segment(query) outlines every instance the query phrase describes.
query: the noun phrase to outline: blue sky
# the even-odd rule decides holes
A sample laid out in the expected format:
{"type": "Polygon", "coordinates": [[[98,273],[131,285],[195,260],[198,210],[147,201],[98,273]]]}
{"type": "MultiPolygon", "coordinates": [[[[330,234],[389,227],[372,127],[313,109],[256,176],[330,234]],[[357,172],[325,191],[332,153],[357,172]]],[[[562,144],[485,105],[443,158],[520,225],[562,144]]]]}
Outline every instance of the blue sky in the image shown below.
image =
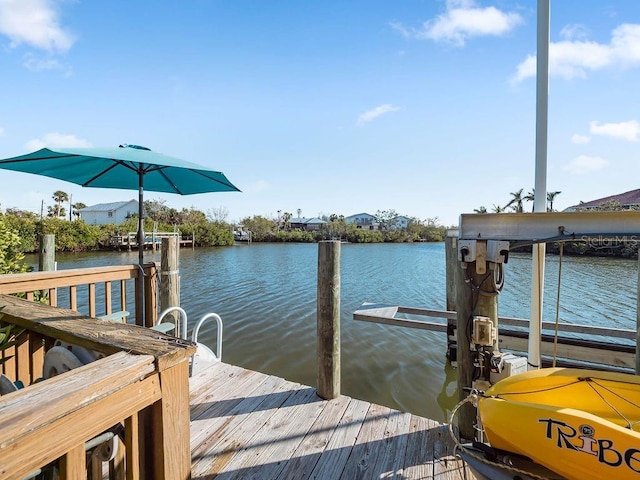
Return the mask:
{"type": "MultiPolygon", "coordinates": [[[[169,206],[227,210],[230,222],[252,215],[276,216],[279,209],[308,217],[334,213],[347,215],[389,209],[420,219],[438,217],[442,224],[456,225],[460,213],[507,204],[511,192],[534,187],[536,2],[532,0],[262,1],[208,0],[156,1],[0,0],[0,158],[11,157],[46,146],[116,146],[122,143],[138,144],[224,172],[243,192],[179,196],[146,192],[146,199],[165,199],[169,206]]],[[[625,0],[551,1],[548,191],[561,191],[555,202],[556,209],[640,187],[638,149],[640,138],[640,2],[625,0]]],[[[0,171],[0,206],[40,211],[41,202],[52,204],[51,193],[62,189],[87,205],[135,198],[136,192],[86,188],[34,175],[0,171]]]]}

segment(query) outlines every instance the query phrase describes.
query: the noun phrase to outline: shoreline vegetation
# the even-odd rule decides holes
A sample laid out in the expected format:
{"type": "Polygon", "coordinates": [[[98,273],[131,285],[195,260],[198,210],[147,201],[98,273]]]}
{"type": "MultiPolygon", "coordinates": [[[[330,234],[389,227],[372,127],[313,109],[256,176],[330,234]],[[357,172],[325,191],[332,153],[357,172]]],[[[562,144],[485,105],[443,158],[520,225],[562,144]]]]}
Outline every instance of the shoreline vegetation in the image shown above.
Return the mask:
{"type": "MultiPolygon", "coordinates": [[[[292,242],[311,243],[336,238],[348,243],[416,242],[442,242],[446,235],[447,227],[440,225],[437,218],[425,220],[412,219],[406,228],[394,228],[391,221],[398,215],[392,210],[378,213],[380,230],[361,229],[354,224],[347,224],[343,216],[332,215],[321,218],[326,222],[321,229],[310,231],[293,228],[285,214],[272,219],[257,215],[243,219],[241,223],[244,231],[250,231],[252,242],[292,242]]],[[[5,213],[0,213],[0,228],[14,233],[17,237],[12,240],[12,244],[20,253],[33,253],[38,251],[38,237],[43,234],[55,234],[56,252],[79,252],[113,250],[110,240],[112,236],[121,236],[137,231],[137,215],[133,215],[121,224],[90,225],[72,215],[67,219],[64,210],[53,206],[46,217],[27,211],[16,209],[7,209],[5,213]]],[[[229,246],[234,244],[234,225],[226,221],[227,214],[224,208],[206,213],[194,208],[178,210],[165,205],[164,201],[151,200],[145,202],[144,228],[146,232],[157,231],[177,231],[190,238],[194,235],[196,247],[229,246]]]]}
{"type": "MultiPolygon", "coordinates": [[[[287,242],[310,243],[332,239],[350,243],[390,243],[443,242],[449,228],[440,224],[437,217],[424,220],[411,217],[405,228],[397,228],[396,220],[400,215],[393,210],[377,211],[375,215],[376,230],[346,222],[343,215],[323,215],[319,218],[324,222],[319,229],[307,230],[292,227],[290,214],[279,210],[276,219],[257,215],[244,218],[237,227],[227,222],[228,213],[225,208],[212,209],[206,213],[194,208],[177,210],[166,205],[165,200],[146,200],[144,204],[145,212],[144,231],[178,231],[186,237],[194,237],[194,247],[229,246],[234,245],[234,230],[239,226],[243,232],[251,232],[251,242],[287,242]]],[[[122,224],[89,225],[79,218],[78,210],[85,204],[74,204],[68,217],[61,203],[67,195],[62,191],[54,193],[55,205],[48,208],[48,216],[18,209],[7,209],[5,213],[0,212],[0,263],[12,262],[12,254],[2,253],[5,249],[21,254],[38,252],[38,238],[43,234],[55,234],[56,252],[81,252],[114,250],[110,237],[126,235],[137,230],[137,215],[133,215],[122,224]]],[[[622,239],[618,241],[582,242],[564,242],[563,255],[620,257],[625,258],[638,258],[638,239],[622,239]]],[[[506,205],[514,211],[523,212],[521,190],[512,194],[517,201],[506,205]]],[[[620,204],[607,203],[594,210],[623,210],[620,204]]],[[[558,242],[547,245],[547,253],[558,254],[561,248],[558,242]]],[[[516,250],[526,252],[532,249],[525,247],[516,250]]],[[[475,211],[479,214],[486,213],[485,209],[475,211]]],[[[554,211],[551,201],[548,211],[554,211]]]]}

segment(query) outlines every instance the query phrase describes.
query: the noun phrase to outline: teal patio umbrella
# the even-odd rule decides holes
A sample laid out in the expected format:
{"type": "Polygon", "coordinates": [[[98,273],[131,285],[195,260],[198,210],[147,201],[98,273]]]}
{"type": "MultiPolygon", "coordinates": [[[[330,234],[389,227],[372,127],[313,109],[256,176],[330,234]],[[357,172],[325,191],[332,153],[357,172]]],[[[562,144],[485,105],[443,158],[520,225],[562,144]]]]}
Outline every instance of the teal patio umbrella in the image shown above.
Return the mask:
{"type": "Polygon", "coordinates": [[[139,253],[139,265],[142,266],[144,261],[143,194],[144,190],[184,195],[214,192],[239,191],[221,172],[212,170],[199,165],[159,153],[142,146],[124,144],[114,148],[44,148],[34,152],[19,156],[0,160],[0,168],[46,176],[66,181],[86,187],[111,188],[133,190],[137,189],[139,193],[138,238],[139,253]]]}

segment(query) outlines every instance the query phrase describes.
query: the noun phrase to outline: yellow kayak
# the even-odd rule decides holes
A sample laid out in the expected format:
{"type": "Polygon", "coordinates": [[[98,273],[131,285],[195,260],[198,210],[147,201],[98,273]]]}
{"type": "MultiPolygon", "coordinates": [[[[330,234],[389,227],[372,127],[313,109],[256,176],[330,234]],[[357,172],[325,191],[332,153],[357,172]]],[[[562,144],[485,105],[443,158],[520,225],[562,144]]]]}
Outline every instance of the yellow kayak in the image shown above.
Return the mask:
{"type": "Polygon", "coordinates": [[[640,479],[640,377],[635,375],[576,369],[550,368],[527,372],[507,378],[492,386],[478,402],[479,415],[488,441],[492,447],[523,455],[568,479],[582,480],[591,479],[640,479]]]}

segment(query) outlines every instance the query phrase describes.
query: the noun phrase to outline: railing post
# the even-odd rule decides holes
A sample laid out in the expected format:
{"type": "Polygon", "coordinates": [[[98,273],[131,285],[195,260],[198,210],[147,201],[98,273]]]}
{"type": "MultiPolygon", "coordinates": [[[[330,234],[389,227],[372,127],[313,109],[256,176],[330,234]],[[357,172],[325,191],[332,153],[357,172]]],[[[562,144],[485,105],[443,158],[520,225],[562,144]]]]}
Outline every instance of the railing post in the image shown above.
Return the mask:
{"type": "Polygon", "coordinates": [[[318,395],[325,399],[337,398],[340,394],[340,273],[340,251],[341,243],[337,241],[320,241],[318,245],[318,275],[317,298],[317,345],[318,395]]]}
{"type": "Polygon", "coordinates": [[[157,308],[158,300],[157,296],[158,282],[157,268],[155,263],[146,264],[144,268],[145,273],[143,281],[144,281],[144,289],[145,295],[144,299],[145,305],[145,319],[144,326],[149,327],[154,326],[157,319],[158,312],[157,308]]]}
{"type": "Polygon", "coordinates": [[[150,449],[145,453],[152,456],[154,474],[145,478],[157,478],[186,480],[191,479],[191,461],[190,442],[188,361],[183,361],[159,373],[162,392],[162,398],[152,406],[153,417],[152,422],[153,437],[149,444],[150,449]]]}
{"type": "MultiPolygon", "coordinates": [[[[179,238],[175,237],[162,238],[161,257],[161,268],[160,272],[161,276],[160,287],[160,312],[170,307],[180,306],[179,247],[179,238]]],[[[172,313],[174,324],[178,319],[178,313],[172,313]]]]}

